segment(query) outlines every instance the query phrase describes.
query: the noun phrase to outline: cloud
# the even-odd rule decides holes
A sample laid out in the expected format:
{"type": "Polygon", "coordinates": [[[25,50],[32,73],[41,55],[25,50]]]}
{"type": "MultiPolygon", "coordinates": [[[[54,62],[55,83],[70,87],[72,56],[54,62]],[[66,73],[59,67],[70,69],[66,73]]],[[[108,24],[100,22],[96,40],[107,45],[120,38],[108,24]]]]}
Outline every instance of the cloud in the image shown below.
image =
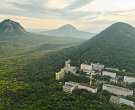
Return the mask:
{"type": "Polygon", "coordinates": [[[64,9],[67,10],[74,10],[82,7],[86,5],[91,3],[92,2],[96,0],[77,0],[73,2],[69,5],[69,6],[64,9]]]}

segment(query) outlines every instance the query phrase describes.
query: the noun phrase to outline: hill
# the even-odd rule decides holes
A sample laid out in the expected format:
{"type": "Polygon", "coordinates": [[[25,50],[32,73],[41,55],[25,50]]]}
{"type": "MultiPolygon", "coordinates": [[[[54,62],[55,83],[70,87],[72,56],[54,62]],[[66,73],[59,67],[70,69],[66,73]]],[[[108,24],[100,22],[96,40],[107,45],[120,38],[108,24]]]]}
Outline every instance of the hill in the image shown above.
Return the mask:
{"type": "Polygon", "coordinates": [[[0,36],[10,36],[17,35],[21,35],[26,33],[25,29],[17,22],[15,22],[9,19],[7,19],[3,21],[0,23],[0,36]]]}
{"type": "Polygon", "coordinates": [[[46,31],[37,32],[37,34],[49,35],[54,36],[68,37],[81,38],[89,39],[93,37],[93,36],[97,34],[93,33],[91,33],[80,31],[79,31],[73,26],[69,24],[67,24],[59,28],[54,30],[46,31]]]}
{"type": "Polygon", "coordinates": [[[77,62],[81,63],[87,61],[87,63],[93,62],[97,62],[105,64],[107,66],[116,67],[120,69],[126,69],[126,70],[131,72],[135,72],[134,66],[135,60],[135,28],[127,23],[119,22],[112,25],[89,40],[85,42],[79,46],[74,49],[71,49],[71,51],[75,51],[71,59],[75,61],[75,63],[77,62]]]}

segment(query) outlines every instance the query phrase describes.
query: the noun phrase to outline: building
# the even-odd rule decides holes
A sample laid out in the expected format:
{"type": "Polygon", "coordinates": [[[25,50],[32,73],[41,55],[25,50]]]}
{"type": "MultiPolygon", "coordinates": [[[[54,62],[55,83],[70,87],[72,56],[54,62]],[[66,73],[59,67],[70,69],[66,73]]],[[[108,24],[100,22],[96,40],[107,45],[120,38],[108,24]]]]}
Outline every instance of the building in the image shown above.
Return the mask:
{"type": "Polygon", "coordinates": [[[129,89],[116,86],[108,84],[103,84],[102,90],[106,90],[110,92],[111,93],[113,93],[117,95],[121,95],[125,96],[129,95],[133,95],[133,90],[129,90],[129,89]]]}
{"type": "Polygon", "coordinates": [[[124,76],[124,82],[127,83],[125,82],[131,83],[135,82],[135,78],[134,77],[124,76]]]}
{"type": "Polygon", "coordinates": [[[91,62],[92,67],[98,68],[102,68],[102,70],[105,66],[105,65],[97,63],[93,63],[91,62]]]}
{"type": "Polygon", "coordinates": [[[110,82],[118,83],[118,79],[112,78],[114,79],[110,79],[110,82]]]}
{"type": "Polygon", "coordinates": [[[63,91],[65,92],[72,93],[73,89],[74,91],[74,86],[66,84],[66,85],[63,86],[63,91]]]}
{"type": "Polygon", "coordinates": [[[109,76],[113,78],[116,78],[116,73],[105,71],[103,71],[102,76],[107,75],[105,76],[109,76]]]}
{"type": "Polygon", "coordinates": [[[123,103],[127,105],[129,105],[135,108],[135,103],[132,101],[121,98],[120,99],[120,103],[119,101],[120,104],[123,103]]]}
{"type": "Polygon", "coordinates": [[[79,89],[85,89],[93,93],[96,93],[97,91],[97,87],[85,84],[79,83],[78,86],[79,89]]]}
{"type": "Polygon", "coordinates": [[[105,69],[118,71],[120,70],[118,68],[106,67],[105,68],[105,69]]]}
{"type": "Polygon", "coordinates": [[[72,93],[72,92],[78,85],[78,83],[71,81],[67,82],[65,82],[65,85],[63,87],[63,91],[66,92],[72,93]]]}
{"type": "Polygon", "coordinates": [[[81,67],[80,68],[85,71],[91,71],[92,70],[92,66],[91,65],[81,64],[81,67]]]}
{"type": "Polygon", "coordinates": [[[64,77],[65,76],[65,72],[62,68],[61,71],[57,73],[55,73],[56,75],[56,80],[58,80],[64,77]]]}
{"type": "Polygon", "coordinates": [[[110,100],[110,102],[115,104],[119,104],[120,100],[120,97],[114,96],[111,95],[110,100]]]}
{"type": "Polygon", "coordinates": [[[71,60],[70,59],[67,61],[65,61],[65,67],[69,67],[70,65],[71,60]]]}
{"type": "Polygon", "coordinates": [[[112,103],[120,105],[122,103],[127,104],[125,105],[129,105],[135,108],[135,103],[133,101],[127,100],[126,99],[115,96],[111,96],[110,101],[112,103]]]}

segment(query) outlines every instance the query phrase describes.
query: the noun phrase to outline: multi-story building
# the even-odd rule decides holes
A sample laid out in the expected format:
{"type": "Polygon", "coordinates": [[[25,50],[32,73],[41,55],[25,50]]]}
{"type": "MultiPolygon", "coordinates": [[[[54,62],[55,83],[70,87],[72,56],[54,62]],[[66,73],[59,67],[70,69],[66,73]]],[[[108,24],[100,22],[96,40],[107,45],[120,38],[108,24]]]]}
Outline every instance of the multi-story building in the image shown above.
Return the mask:
{"type": "Polygon", "coordinates": [[[78,83],[71,81],[67,82],[65,82],[65,85],[63,87],[63,91],[66,92],[72,93],[72,92],[78,85],[78,83]]]}
{"type": "Polygon", "coordinates": [[[67,61],[65,61],[65,67],[69,67],[70,65],[71,60],[70,59],[67,61]]]}
{"type": "Polygon", "coordinates": [[[63,86],[63,91],[65,92],[72,93],[73,89],[74,91],[74,86],[66,84],[66,85],[63,86]]]}
{"type": "Polygon", "coordinates": [[[117,95],[123,95],[124,96],[133,95],[133,90],[129,90],[129,89],[116,86],[108,84],[103,84],[102,90],[106,90],[110,92],[111,93],[113,93],[117,95]]]}
{"type": "Polygon", "coordinates": [[[79,83],[78,86],[79,89],[85,89],[93,93],[96,93],[97,91],[97,87],[85,84],[79,83]]]}
{"type": "Polygon", "coordinates": [[[113,78],[116,78],[116,73],[105,71],[103,71],[102,76],[107,75],[105,76],[109,76],[113,78]]]}
{"type": "Polygon", "coordinates": [[[124,82],[132,83],[135,82],[135,78],[134,77],[124,76],[124,82]]]}
{"type": "Polygon", "coordinates": [[[91,71],[92,70],[92,66],[91,65],[81,64],[81,67],[80,68],[85,71],[91,71]]]}
{"type": "Polygon", "coordinates": [[[65,76],[65,72],[62,68],[61,71],[57,73],[55,73],[56,75],[56,80],[58,80],[64,77],[65,76]]]}

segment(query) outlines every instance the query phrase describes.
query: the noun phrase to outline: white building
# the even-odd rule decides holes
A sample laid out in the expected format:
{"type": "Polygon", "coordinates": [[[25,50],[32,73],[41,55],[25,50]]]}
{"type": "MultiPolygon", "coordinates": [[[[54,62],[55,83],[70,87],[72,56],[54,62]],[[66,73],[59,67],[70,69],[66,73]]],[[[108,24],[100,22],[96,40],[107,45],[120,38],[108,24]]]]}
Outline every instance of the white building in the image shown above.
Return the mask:
{"type": "Polygon", "coordinates": [[[92,70],[92,66],[91,65],[81,64],[81,67],[80,68],[85,71],[89,71],[92,70]]]}
{"type": "Polygon", "coordinates": [[[135,82],[135,78],[134,77],[124,76],[124,82],[132,83],[135,82]]]}
{"type": "Polygon", "coordinates": [[[109,76],[113,78],[116,78],[116,73],[105,71],[103,71],[102,76],[107,75],[105,76],[109,76]]]}
{"type": "Polygon", "coordinates": [[[133,90],[131,90],[124,88],[112,85],[108,84],[103,84],[103,88],[101,89],[109,91],[111,93],[113,93],[117,95],[122,95],[126,96],[129,95],[133,95],[133,90]]]}
{"type": "Polygon", "coordinates": [[[97,87],[85,84],[79,83],[78,86],[79,89],[85,89],[93,93],[96,93],[97,91],[97,87]]]}

